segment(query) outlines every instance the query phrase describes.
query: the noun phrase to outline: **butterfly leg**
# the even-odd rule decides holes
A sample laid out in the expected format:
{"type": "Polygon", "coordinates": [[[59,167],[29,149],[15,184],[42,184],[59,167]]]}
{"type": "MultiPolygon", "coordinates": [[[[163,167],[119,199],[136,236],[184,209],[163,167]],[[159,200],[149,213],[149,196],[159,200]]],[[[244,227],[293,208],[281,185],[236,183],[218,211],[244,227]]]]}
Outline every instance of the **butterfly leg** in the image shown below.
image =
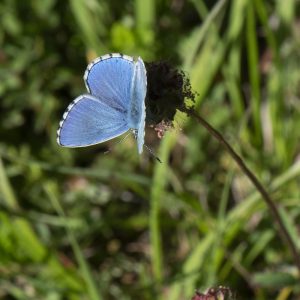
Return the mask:
{"type": "MultiPolygon", "coordinates": [[[[121,143],[129,136],[131,132],[129,131],[124,137],[119,140],[120,141],[115,142],[113,146],[117,146],[116,145],[121,143]]],[[[108,150],[105,151],[104,154],[107,154],[112,151],[112,147],[109,147],[108,150]]]]}

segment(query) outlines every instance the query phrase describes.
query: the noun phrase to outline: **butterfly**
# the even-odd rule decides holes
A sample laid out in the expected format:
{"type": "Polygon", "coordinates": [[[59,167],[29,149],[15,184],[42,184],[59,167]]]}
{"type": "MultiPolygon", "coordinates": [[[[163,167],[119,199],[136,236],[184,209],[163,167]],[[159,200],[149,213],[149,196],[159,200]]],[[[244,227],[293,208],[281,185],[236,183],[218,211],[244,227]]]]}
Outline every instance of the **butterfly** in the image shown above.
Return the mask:
{"type": "Polygon", "coordinates": [[[71,102],[64,113],[57,132],[57,142],[60,146],[67,147],[84,147],[104,142],[121,135],[131,129],[137,141],[137,145],[139,154],[143,152],[145,129],[145,120],[146,116],[145,101],[147,86],[147,80],[146,69],[143,61],[139,56],[136,60],[133,57],[117,53],[111,53],[97,58],[87,66],[84,76],[84,80],[88,93],[81,95],[71,102]]]}

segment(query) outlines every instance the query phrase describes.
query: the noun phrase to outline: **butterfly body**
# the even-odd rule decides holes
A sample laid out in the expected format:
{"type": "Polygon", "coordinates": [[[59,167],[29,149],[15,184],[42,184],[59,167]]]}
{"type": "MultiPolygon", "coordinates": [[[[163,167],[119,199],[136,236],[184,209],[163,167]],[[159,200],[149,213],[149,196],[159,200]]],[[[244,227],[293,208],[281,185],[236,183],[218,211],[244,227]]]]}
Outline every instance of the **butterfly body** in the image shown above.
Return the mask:
{"type": "Polygon", "coordinates": [[[78,97],[69,105],[64,115],[57,133],[57,141],[59,145],[67,147],[83,147],[103,142],[118,136],[131,129],[133,130],[137,139],[138,148],[138,152],[142,153],[144,143],[145,121],[145,102],[147,83],[146,70],[143,61],[140,57],[135,59],[129,56],[115,53],[105,55],[98,58],[88,65],[84,75],[84,79],[87,90],[90,94],[85,94],[78,97]]]}

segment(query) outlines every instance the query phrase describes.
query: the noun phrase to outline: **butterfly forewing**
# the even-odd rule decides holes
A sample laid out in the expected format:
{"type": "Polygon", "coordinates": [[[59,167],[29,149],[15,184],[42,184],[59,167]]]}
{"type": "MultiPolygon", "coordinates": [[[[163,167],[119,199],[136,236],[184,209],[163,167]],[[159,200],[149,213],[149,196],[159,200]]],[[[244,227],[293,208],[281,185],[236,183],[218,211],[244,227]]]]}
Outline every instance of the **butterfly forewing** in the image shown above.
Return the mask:
{"type": "Polygon", "coordinates": [[[88,90],[92,95],[100,98],[111,106],[120,109],[128,110],[131,96],[131,85],[134,69],[134,62],[132,57],[115,53],[102,56],[98,58],[88,65],[84,77],[85,83],[88,90]]]}

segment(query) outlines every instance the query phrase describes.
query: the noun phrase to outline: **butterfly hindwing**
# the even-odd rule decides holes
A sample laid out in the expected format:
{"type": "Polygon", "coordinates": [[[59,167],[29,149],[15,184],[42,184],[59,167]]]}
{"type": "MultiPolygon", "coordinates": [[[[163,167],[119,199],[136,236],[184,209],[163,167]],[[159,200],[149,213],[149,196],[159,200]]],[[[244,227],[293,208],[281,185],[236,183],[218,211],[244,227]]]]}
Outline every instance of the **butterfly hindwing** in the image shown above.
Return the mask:
{"type": "Polygon", "coordinates": [[[131,127],[136,130],[137,134],[136,135],[138,146],[138,152],[142,154],[144,142],[145,126],[146,111],[145,113],[145,100],[147,88],[147,84],[146,69],[143,62],[140,56],[135,63],[134,75],[132,81],[132,94],[131,98],[128,122],[131,127]]]}
{"type": "Polygon", "coordinates": [[[71,103],[64,114],[62,121],[60,122],[60,126],[57,132],[57,141],[61,146],[72,147],[81,147],[100,143],[109,140],[122,134],[129,129],[126,118],[126,112],[123,110],[109,105],[105,102],[94,96],[87,94],[78,97],[71,103]]]}

